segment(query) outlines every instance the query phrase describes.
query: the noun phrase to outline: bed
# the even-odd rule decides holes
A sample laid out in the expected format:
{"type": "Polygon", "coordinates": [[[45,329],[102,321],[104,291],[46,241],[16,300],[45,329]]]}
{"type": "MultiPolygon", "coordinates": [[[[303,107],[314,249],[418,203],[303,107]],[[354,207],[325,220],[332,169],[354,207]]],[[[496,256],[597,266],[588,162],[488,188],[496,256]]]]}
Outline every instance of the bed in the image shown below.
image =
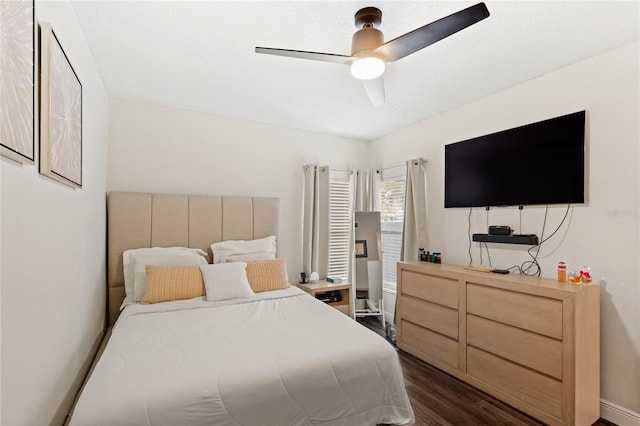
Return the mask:
{"type": "Polygon", "coordinates": [[[338,311],[317,300],[294,286],[256,293],[250,298],[210,301],[206,296],[149,304],[125,303],[123,251],[147,247],[189,247],[205,251],[212,258],[211,243],[230,240],[250,240],[278,234],[278,200],[273,198],[197,196],[111,192],[108,198],[108,246],[109,319],[113,326],[110,337],[77,399],[69,421],[71,425],[342,425],[412,424],[413,414],[406,392],[397,353],[385,340],[338,311]]]}

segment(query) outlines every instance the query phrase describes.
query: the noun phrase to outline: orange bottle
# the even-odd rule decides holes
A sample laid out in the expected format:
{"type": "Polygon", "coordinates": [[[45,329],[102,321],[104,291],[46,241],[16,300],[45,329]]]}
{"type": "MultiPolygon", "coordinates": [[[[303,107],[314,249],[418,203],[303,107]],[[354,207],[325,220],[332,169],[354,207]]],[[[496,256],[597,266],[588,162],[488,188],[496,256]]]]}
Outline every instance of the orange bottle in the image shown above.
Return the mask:
{"type": "Polygon", "coordinates": [[[567,275],[566,266],[565,262],[559,262],[558,267],[558,281],[561,282],[566,282],[567,280],[567,275]]]}

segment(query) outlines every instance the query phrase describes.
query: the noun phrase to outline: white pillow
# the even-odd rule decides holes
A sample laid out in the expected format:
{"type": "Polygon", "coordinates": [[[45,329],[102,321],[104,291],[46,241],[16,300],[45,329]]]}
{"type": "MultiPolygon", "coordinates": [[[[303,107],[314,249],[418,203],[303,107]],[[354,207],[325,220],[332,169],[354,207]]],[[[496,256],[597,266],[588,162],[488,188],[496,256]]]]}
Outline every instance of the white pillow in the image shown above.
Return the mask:
{"type": "Polygon", "coordinates": [[[229,260],[237,260],[241,261],[274,259],[276,254],[276,238],[275,235],[253,240],[229,240],[212,244],[211,248],[213,255],[213,263],[223,263],[229,260]]]}
{"type": "Polygon", "coordinates": [[[160,265],[164,266],[177,265],[197,265],[206,264],[206,253],[199,249],[195,249],[180,247],[163,248],[157,247],[152,248],[144,248],[127,250],[123,252],[123,260],[125,287],[126,297],[122,307],[129,303],[134,302],[141,301],[146,291],[146,282],[147,278],[145,268],[146,265],[160,265]]]}
{"type": "Polygon", "coordinates": [[[246,275],[246,263],[242,262],[235,262],[231,263],[209,264],[200,266],[204,281],[206,292],[207,301],[219,301],[231,299],[243,299],[253,297],[254,293],[251,288],[246,275]]]}

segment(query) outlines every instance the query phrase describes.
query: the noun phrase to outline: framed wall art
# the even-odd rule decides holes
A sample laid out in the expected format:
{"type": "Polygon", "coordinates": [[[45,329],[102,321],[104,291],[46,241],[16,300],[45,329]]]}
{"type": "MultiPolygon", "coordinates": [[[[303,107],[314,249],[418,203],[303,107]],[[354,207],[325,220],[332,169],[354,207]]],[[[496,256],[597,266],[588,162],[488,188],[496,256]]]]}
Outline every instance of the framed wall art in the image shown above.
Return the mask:
{"type": "Polygon", "coordinates": [[[365,240],[356,240],[355,243],[355,257],[358,258],[366,258],[368,257],[367,248],[367,241],[365,240]]]}
{"type": "Polygon", "coordinates": [[[37,108],[37,90],[35,45],[36,39],[34,0],[0,0],[0,154],[22,164],[35,164],[35,128],[37,108]]]}
{"type": "Polygon", "coordinates": [[[50,24],[42,22],[40,26],[40,142],[40,173],[60,182],[75,188],[82,188],[82,86],[72,66],[50,24]]]}

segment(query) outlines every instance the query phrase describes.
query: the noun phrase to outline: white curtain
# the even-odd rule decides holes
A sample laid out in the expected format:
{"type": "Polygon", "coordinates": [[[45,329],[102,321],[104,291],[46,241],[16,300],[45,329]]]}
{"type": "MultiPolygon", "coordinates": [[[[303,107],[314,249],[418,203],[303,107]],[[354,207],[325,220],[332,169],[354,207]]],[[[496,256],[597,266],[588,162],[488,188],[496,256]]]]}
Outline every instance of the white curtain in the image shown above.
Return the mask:
{"type": "Polygon", "coordinates": [[[426,160],[422,158],[407,161],[406,193],[405,199],[404,222],[401,253],[400,259],[408,261],[411,260],[418,260],[418,248],[427,248],[427,207],[426,203],[427,195],[426,168],[426,160]]]}
{"type": "Polygon", "coordinates": [[[380,193],[381,171],[376,169],[372,169],[370,170],[355,170],[352,175],[354,180],[352,183],[353,192],[353,211],[380,211],[380,193]]]}
{"type": "Polygon", "coordinates": [[[329,166],[303,165],[303,172],[304,179],[303,196],[303,270],[308,278],[312,272],[317,272],[321,278],[325,278],[328,270],[329,224],[329,166]]]}

